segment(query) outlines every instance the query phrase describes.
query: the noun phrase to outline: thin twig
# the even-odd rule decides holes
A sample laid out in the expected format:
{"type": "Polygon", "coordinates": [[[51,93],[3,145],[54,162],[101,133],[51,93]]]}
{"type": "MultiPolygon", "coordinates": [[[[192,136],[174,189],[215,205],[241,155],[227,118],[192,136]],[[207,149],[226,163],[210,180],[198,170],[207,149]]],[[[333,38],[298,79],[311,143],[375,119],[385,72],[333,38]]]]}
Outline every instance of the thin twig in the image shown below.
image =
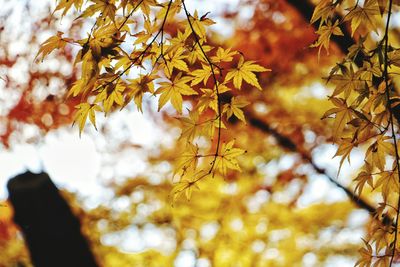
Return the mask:
{"type": "MultiPolygon", "coordinates": [[[[392,138],[394,143],[396,168],[397,169],[398,179],[400,179],[400,170],[399,166],[400,160],[399,153],[397,145],[397,140],[394,125],[394,117],[393,112],[390,101],[390,91],[389,93],[390,88],[388,70],[388,61],[389,63],[388,54],[389,32],[389,27],[392,9],[393,0],[389,0],[389,5],[386,25],[384,39],[384,66],[383,77],[385,81],[385,85],[386,89],[385,91],[387,99],[387,106],[390,116],[389,120],[392,133],[392,138]]],[[[395,229],[393,244],[393,248],[390,261],[389,267],[391,267],[393,263],[394,257],[395,259],[397,241],[398,237],[399,216],[400,198],[400,194],[398,193],[397,209],[395,221],[395,229]]]]}
{"type": "Polygon", "coordinates": [[[201,44],[197,34],[190,19],[191,16],[187,9],[186,5],[184,0],[182,0],[182,4],[187,18],[188,23],[190,27],[196,43],[200,49],[205,58],[205,59],[210,67],[213,79],[215,84],[215,88],[217,96],[218,112],[217,116],[218,118],[218,125],[217,142],[215,154],[210,168],[207,174],[195,180],[196,182],[199,180],[212,173],[214,169],[217,158],[219,155],[219,150],[221,139],[222,118],[221,113],[221,98],[219,93],[218,82],[215,72],[213,67],[214,65],[208,56],[205,52],[202,45],[201,44]]]}
{"type": "Polygon", "coordinates": [[[129,17],[131,17],[136,10],[141,4],[144,0],[140,0],[140,1],[132,10],[128,15],[126,15],[124,20],[120,26],[118,27],[118,31],[120,31],[123,26],[124,26],[127,21],[128,21],[129,17]]]}

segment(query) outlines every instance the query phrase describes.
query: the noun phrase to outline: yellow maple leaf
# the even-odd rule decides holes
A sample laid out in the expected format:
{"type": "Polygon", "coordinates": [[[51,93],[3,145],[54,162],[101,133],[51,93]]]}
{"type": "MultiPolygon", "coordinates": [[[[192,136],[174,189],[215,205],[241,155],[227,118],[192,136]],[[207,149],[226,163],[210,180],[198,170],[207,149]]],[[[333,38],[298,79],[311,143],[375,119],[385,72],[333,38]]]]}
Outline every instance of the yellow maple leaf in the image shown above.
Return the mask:
{"type": "Polygon", "coordinates": [[[371,266],[371,264],[373,257],[373,250],[371,246],[366,240],[362,239],[365,247],[359,249],[358,251],[360,255],[361,258],[356,262],[355,266],[363,267],[367,267],[371,266]]]}
{"type": "Polygon", "coordinates": [[[115,0],[91,0],[94,4],[90,5],[78,18],[81,18],[93,16],[95,13],[100,12],[102,20],[97,20],[102,24],[106,23],[105,22],[105,18],[109,18],[112,21],[116,20],[115,19],[116,6],[114,4],[115,0]]]}
{"type": "Polygon", "coordinates": [[[321,24],[327,21],[327,19],[333,15],[335,11],[335,5],[329,0],[323,0],[319,2],[315,8],[311,19],[310,22],[312,24],[321,19],[321,24]]]}
{"type": "Polygon", "coordinates": [[[152,7],[159,5],[159,3],[155,0],[142,0],[138,2],[140,3],[139,7],[142,11],[144,16],[149,17],[150,15],[150,11],[152,7]]]}
{"type": "Polygon", "coordinates": [[[195,95],[199,94],[188,85],[187,86],[187,82],[191,81],[192,78],[187,76],[182,77],[182,73],[179,73],[174,79],[173,81],[163,82],[159,82],[160,86],[155,93],[157,94],[161,94],[159,100],[158,111],[170,100],[172,105],[178,113],[182,113],[182,101],[183,103],[182,95],[195,95]]]}
{"type": "Polygon", "coordinates": [[[72,86],[69,90],[67,97],[70,97],[72,95],[74,97],[80,94],[81,93],[83,93],[83,90],[85,86],[85,82],[84,79],[80,79],[76,81],[75,81],[72,86]]]}
{"type": "Polygon", "coordinates": [[[365,1],[363,7],[362,7],[358,5],[357,6],[356,8],[352,8],[348,14],[346,16],[345,20],[347,21],[351,21],[352,34],[352,36],[361,24],[362,21],[362,23],[368,30],[377,32],[376,31],[376,26],[375,19],[374,17],[380,13],[379,8],[376,2],[377,1],[367,0],[369,1],[365,1]]]}
{"type": "Polygon", "coordinates": [[[198,184],[197,186],[198,181],[206,177],[207,177],[208,173],[207,174],[204,170],[200,170],[192,175],[189,179],[187,178],[175,184],[173,188],[171,193],[172,197],[172,202],[174,203],[179,196],[184,193],[185,193],[186,199],[189,201],[191,197],[194,188],[195,189],[199,189],[198,184]]]}
{"type": "Polygon", "coordinates": [[[215,129],[221,128],[222,129],[226,129],[226,127],[222,121],[217,118],[215,119],[211,119],[206,121],[202,123],[201,133],[207,136],[212,137],[213,137],[215,133],[215,129]]]}
{"type": "MultiPolygon", "coordinates": [[[[216,113],[218,113],[218,98],[217,94],[216,89],[213,90],[205,88],[200,89],[202,93],[200,98],[197,104],[196,109],[201,113],[205,111],[208,108],[212,109],[216,113]]],[[[222,84],[218,84],[218,93],[221,94],[225,92],[232,90],[226,86],[222,84]]]]}
{"type": "Polygon", "coordinates": [[[189,112],[189,117],[182,117],[177,119],[182,123],[182,130],[181,134],[180,139],[184,138],[188,141],[192,141],[193,140],[195,136],[197,136],[200,131],[201,126],[198,122],[199,116],[198,112],[194,111],[189,112]]]}
{"type": "Polygon", "coordinates": [[[379,176],[379,177],[375,185],[375,188],[382,186],[382,197],[385,202],[386,202],[391,193],[396,192],[398,193],[400,188],[397,173],[396,171],[383,171],[379,176]]]}
{"type": "Polygon", "coordinates": [[[243,111],[241,109],[249,104],[249,102],[245,100],[236,98],[237,97],[232,97],[230,103],[224,105],[223,112],[226,112],[227,114],[227,119],[228,119],[233,115],[234,115],[240,120],[246,123],[243,111]]]}
{"type": "MultiPolygon", "coordinates": [[[[193,15],[189,17],[190,20],[195,34],[201,39],[205,38],[206,32],[206,27],[207,27],[216,23],[212,20],[206,17],[207,14],[206,14],[199,18],[197,10],[196,10],[193,15]]],[[[190,29],[191,31],[190,25],[187,25],[187,29],[190,29]]]]}
{"type": "Polygon", "coordinates": [[[197,69],[191,72],[190,71],[190,75],[194,76],[194,78],[191,82],[191,86],[197,85],[198,84],[203,81],[203,83],[205,86],[207,82],[212,73],[210,68],[209,65],[203,64],[202,63],[202,68],[197,69]]]}
{"type": "Polygon", "coordinates": [[[215,91],[210,89],[202,88],[202,90],[201,88],[202,94],[200,98],[196,107],[200,113],[201,113],[208,108],[210,108],[216,112],[217,114],[218,112],[218,99],[217,95],[215,91]]]}
{"type": "Polygon", "coordinates": [[[221,47],[219,47],[216,53],[216,55],[211,57],[211,59],[214,63],[225,62],[230,62],[233,60],[233,56],[239,53],[236,51],[231,51],[231,49],[230,48],[226,49],[224,49],[221,47]]]}
{"type": "Polygon", "coordinates": [[[317,40],[311,47],[319,47],[318,54],[318,60],[319,58],[322,47],[324,47],[328,54],[329,52],[330,39],[332,35],[343,35],[343,33],[339,27],[339,23],[340,22],[336,21],[332,24],[332,23],[329,19],[325,24],[320,27],[316,32],[319,36],[317,40]]]}
{"type": "Polygon", "coordinates": [[[95,115],[96,110],[97,111],[102,111],[101,107],[95,104],[83,103],[82,103],[74,107],[77,109],[77,110],[74,117],[74,123],[77,122],[78,124],[79,130],[79,134],[80,136],[85,126],[87,118],[89,115],[89,119],[97,131],[97,129],[95,115]]]}
{"type": "Polygon", "coordinates": [[[215,165],[215,169],[219,171],[222,175],[226,175],[227,169],[238,170],[236,171],[241,171],[241,169],[236,158],[246,152],[245,151],[245,150],[239,148],[235,148],[233,147],[234,143],[234,139],[228,143],[223,143],[221,149],[221,150],[216,159],[215,165]]]}
{"type": "Polygon", "coordinates": [[[243,56],[240,56],[240,58],[238,64],[236,68],[229,71],[226,76],[225,81],[226,82],[230,81],[232,78],[233,80],[234,87],[240,90],[241,89],[242,81],[243,80],[259,89],[259,90],[263,90],[259,84],[256,76],[253,72],[261,72],[270,71],[270,69],[267,69],[259,65],[253,63],[256,61],[246,61],[245,63],[243,56]]]}
{"type": "Polygon", "coordinates": [[[181,47],[179,47],[179,48],[170,52],[166,55],[165,56],[165,62],[163,62],[164,68],[164,72],[170,77],[174,69],[175,68],[185,72],[189,72],[189,70],[187,64],[184,60],[187,56],[183,54],[186,50],[181,47]]]}
{"type": "Polygon", "coordinates": [[[138,110],[142,112],[142,99],[145,92],[154,93],[154,86],[153,79],[154,81],[154,76],[150,75],[140,75],[138,78],[134,79],[128,79],[129,83],[127,87],[128,91],[126,95],[125,103],[124,106],[126,106],[133,98],[138,110]]]}
{"type": "MultiPolygon", "coordinates": [[[[123,38],[120,39],[116,38],[118,30],[113,23],[110,23],[110,24],[99,27],[93,32],[93,34],[89,40],[89,45],[94,57],[99,58],[105,54],[106,54],[105,51],[111,52],[112,48],[116,47],[117,46],[121,43],[123,38]]],[[[85,42],[87,42],[87,39],[84,39],[85,42]]]]}
{"type": "Polygon", "coordinates": [[[115,104],[122,106],[124,105],[124,99],[122,94],[126,88],[125,84],[121,82],[120,82],[115,85],[116,84],[106,84],[103,88],[101,92],[97,95],[94,101],[95,103],[102,102],[105,114],[109,112],[114,105],[115,104]]]}
{"type": "Polygon", "coordinates": [[[177,158],[175,168],[174,175],[177,174],[181,174],[181,177],[185,175],[187,171],[194,172],[197,166],[198,160],[198,153],[199,149],[197,145],[195,145],[190,142],[189,141],[183,153],[177,158]]]}
{"type": "Polygon", "coordinates": [[[66,15],[66,14],[72,6],[72,5],[78,10],[80,9],[83,3],[83,0],[60,0],[55,9],[53,13],[54,13],[59,10],[63,10],[62,15],[62,17],[66,15]]]}
{"type": "Polygon", "coordinates": [[[344,99],[342,99],[333,97],[329,100],[337,107],[330,109],[326,112],[322,118],[326,118],[331,115],[335,113],[335,118],[333,128],[333,132],[332,137],[333,135],[334,140],[338,140],[342,137],[341,135],[346,125],[353,117],[352,115],[353,113],[352,109],[348,107],[344,99]]]}
{"type": "Polygon", "coordinates": [[[334,74],[330,76],[329,80],[333,82],[336,86],[336,87],[332,95],[333,96],[339,95],[340,93],[344,92],[344,96],[346,99],[350,96],[351,92],[353,92],[363,86],[365,82],[361,80],[358,74],[354,73],[354,71],[352,66],[351,64],[349,69],[345,68],[342,69],[347,71],[343,71],[343,74],[334,74]]]}
{"type": "Polygon", "coordinates": [[[354,190],[360,197],[362,193],[362,191],[366,183],[372,188],[373,188],[373,179],[371,174],[365,171],[361,171],[358,175],[354,180],[356,182],[356,186],[354,190]]]}
{"type": "Polygon", "coordinates": [[[386,163],[386,157],[389,155],[393,156],[395,155],[395,151],[393,143],[389,142],[391,141],[391,137],[387,136],[379,136],[376,142],[373,143],[368,149],[366,153],[366,157],[370,159],[374,166],[376,166],[379,170],[384,171],[386,163]]]}
{"type": "Polygon", "coordinates": [[[64,48],[68,42],[72,42],[73,40],[69,38],[62,38],[63,32],[59,31],[58,31],[56,36],[53,36],[49,38],[44,42],[42,43],[40,48],[35,58],[35,59],[39,57],[40,54],[42,56],[41,60],[43,61],[44,58],[54,50],[64,48]]]}
{"type": "Polygon", "coordinates": [[[98,63],[94,57],[91,50],[90,50],[83,56],[82,63],[82,73],[81,78],[87,82],[89,82],[91,80],[97,79],[97,77],[100,71],[98,65],[98,63]]]}
{"type": "Polygon", "coordinates": [[[341,168],[346,158],[347,158],[349,163],[350,163],[350,154],[352,150],[357,144],[353,143],[351,138],[345,138],[343,139],[342,139],[340,144],[334,156],[332,157],[341,156],[340,164],[339,166],[338,173],[337,175],[341,174],[340,173],[341,168]]]}

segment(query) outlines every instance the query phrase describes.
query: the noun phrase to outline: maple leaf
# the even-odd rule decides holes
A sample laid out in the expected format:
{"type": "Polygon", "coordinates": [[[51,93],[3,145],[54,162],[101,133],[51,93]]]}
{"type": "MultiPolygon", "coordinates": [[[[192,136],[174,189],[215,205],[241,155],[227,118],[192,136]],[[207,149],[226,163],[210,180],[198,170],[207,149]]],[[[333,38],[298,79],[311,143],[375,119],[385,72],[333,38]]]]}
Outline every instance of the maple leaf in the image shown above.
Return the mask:
{"type": "Polygon", "coordinates": [[[164,72],[169,74],[169,78],[172,73],[174,69],[175,68],[185,72],[189,72],[188,66],[184,60],[187,56],[183,54],[186,51],[181,47],[179,47],[179,48],[169,53],[165,56],[166,62],[164,70],[164,72]]]}
{"type": "Polygon", "coordinates": [[[159,3],[155,2],[154,5],[158,7],[162,7],[158,13],[156,15],[156,19],[161,20],[163,20],[167,15],[167,9],[168,11],[168,16],[174,17],[177,13],[179,13],[181,9],[181,2],[179,1],[173,1],[171,4],[167,1],[163,2],[165,3],[159,3]]]}
{"type": "Polygon", "coordinates": [[[153,84],[154,77],[150,75],[140,75],[139,78],[135,79],[129,79],[126,81],[131,82],[127,85],[128,91],[126,97],[124,106],[126,106],[133,98],[138,110],[142,112],[142,100],[144,93],[154,93],[154,82],[153,84]]]}
{"type": "Polygon", "coordinates": [[[226,112],[227,114],[227,119],[228,119],[233,115],[234,115],[240,120],[246,123],[243,111],[241,109],[249,104],[249,102],[245,100],[236,98],[237,97],[232,97],[230,103],[224,105],[223,112],[226,112]]]}
{"type": "Polygon", "coordinates": [[[188,201],[190,200],[191,196],[192,190],[191,190],[193,183],[187,180],[183,180],[175,184],[171,192],[172,196],[172,202],[175,202],[179,195],[185,192],[188,201]]]}
{"type": "Polygon", "coordinates": [[[215,165],[215,169],[219,171],[222,175],[226,175],[227,169],[238,170],[236,171],[241,171],[241,169],[236,158],[246,152],[245,151],[245,150],[238,148],[234,148],[233,146],[235,141],[233,140],[225,144],[224,142],[222,145],[221,150],[216,159],[215,165]]]}
{"type": "Polygon", "coordinates": [[[205,135],[210,137],[214,136],[215,132],[215,129],[221,128],[222,129],[226,129],[226,128],[225,124],[221,121],[217,119],[211,119],[202,123],[201,133],[205,135]]]}
{"type": "Polygon", "coordinates": [[[203,83],[205,86],[207,82],[212,73],[210,68],[209,65],[202,64],[202,68],[201,69],[197,69],[194,71],[190,72],[190,75],[194,76],[194,78],[191,82],[191,86],[197,85],[198,84],[203,81],[203,83]]]}
{"type": "Polygon", "coordinates": [[[324,114],[322,118],[326,118],[331,115],[335,113],[335,118],[333,128],[333,132],[332,137],[333,135],[334,140],[339,140],[344,129],[346,125],[352,118],[352,113],[353,113],[352,109],[348,107],[345,101],[345,100],[333,97],[329,99],[332,101],[332,102],[336,107],[329,110],[324,114]]]}
{"type": "Polygon", "coordinates": [[[175,168],[174,175],[176,174],[180,174],[183,176],[185,175],[187,171],[192,172],[194,172],[197,166],[198,162],[198,154],[199,150],[198,146],[193,144],[190,142],[188,142],[184,152],[177,158],[175,168]]]}
{"type": "Polygon", "coordinates": [[[372,162],[379,170],[384,171],[386,163],[386,156],[389,155],[394,156],[395,152],[394,145],[390,142],[391,138],[387,136],[379,136],[376,142],[373,143],[368,149],[366,153],[366,157],[372,158],[372,162]]]}
{"type": "Polygon", "coordinates": [[[115,85],[113,84],[108,84],[104,86],[102,90],[96,97],[94,101],[95,103],[102,102],[105,114],[109,112],[114,105],[114,103],[120,106],[124,105],[123,93],[126,88],[126,86],[121,82],[120,82],[115,85]]]}
{"type": "Polygon", "coordinates": [[[40,54],[42,56],[41,61],[54,50],[57,49],[61,49],[65,47],[68,42],[72,42],[73,40],[69,38],[62,38],[63,33],[64,32],[58,31],[56,36],[53,36],[49,38],[44,42],[42,43],[40,48],[36,56],[35,55],[35,59],[39,57],[40,54]]]}
{"type": "Polygon", "coordinates": [[[362,239],[365,247],[359,249],[358,251],[361,257],[356,263],[355,266],[364,267],[369,267],[371,266],[371,262],[373,258],[373,250],[371,246],[366,240],[362,239]]]}
{"type": "MultiPolygon", "coordinates": [[[[216,90],[217,89],[213,90],[205,88],[200,89],[202,93],[200,98],[197,104],[196,109],[198,109],[199,113],[203,112],[208,108],[212,109],[215,113],[218,113],[218,98],[216,90]]],[[[230,91],[231,89],[226,86],[222,84],[218,84],[218,90],[219,94],[221,94],[230,91]]]]}
{"type": "Polygon", "coordinates": [[[355,74],[352,66],[351,64],[349,69],[342,69],[345,70],[342,75],[338,74],[334,74],[330,76],[329,80],[334,83],[336,87],[332,95],[333,96],[339,95],[340,93],[344,92],[344,96],[346,99],[350,96],[351,92],[352,92],[358,89],[364,85],[364,81],[362,81],[358,75],[359,74],[355,74]]]}
{"type": "Polygon", "coordinates": [[[336,21],[332,24],[332,23],[329,19],[325,24],[320,27],[319,28],[316,32],[319,36],[317,40],[314,44],[311,45],[311,47],[319,47],[318,54],[318,60],[320,56],[320,52],[322,48],[323,46],[327,52],[328,54],[329,52],[330,39],[332,35],[344,35],[339,27],[339,23],[340,22],[336,21]]]}
{"type": "Polygon", "coordinates": [[[146,19],[144,19],[144,24],[143,26],[144,30],[142,31],[136,32],[138,33],[133,34],[133,37],[137,37],[136,38],[133,44],[135,45],[143,43],[147,43],[147,42],[152,36],[152,35],[156,30],[158,26],[156,23],[152,23],[150,20],[146,19]]]}
{"type": "Polygon", "coordinates": [[[355,32],[361,24],[362,21],[363,23],[367,29],[372,31],[376,31],[375,19],[374,16],[379,14],[379,8],[376,3],[376,1],[369,0],[364,2],[364,6],[363,7],[359,6],[358,4],[356,8],[354,8],[350,9],[350,11],[347,15],[345,19],[347,21],[351,20],[352,36],[355,32]]]}
{"type": "Polygon", "coordinates": [[[311,19],[310,22],[312,24],[321,19],[320,25],[327,21],[327,19],[333,15],[335,10],[335,5],[329,0],[323,0],[319,2],[315,8],[311,19]]]}
{"type": "MultiPolygon", "coordinates": [[[[212,25],[216,23],[212,20],[206,17],[207,14],[206,14],[200,18],[199,19],[197,10],[192,14],[194,15],[189,17],[190,20],[194,31],[194,35],[195,33],[200,39],[205,38],[206,31],[206,27],[212,25]]],[[[187,25],[187,29],[191,31],[191,29],[190,25],[187,25]]]]}
{"type": "Polygon", "coordinates": [[[231,49],[230,48],[226,49],[219,47],[216,53],[216,55],[211,57],[211,60],[216,63],[223,62],[230,62],[233,60],[233,56],[239,53],[236,51],[231,51],[231,49]]]}
{"type": "Polygon", "coordinates": [[[94,4],[91,5],[77,18],[81,18],[93,16],[95,13],[100,12],[102,18],[106,18],[108,17],[112,22],[115,19],[116,7],[114,4],[115,0],[91,0],[94,4]]]}
{"type": "Polygon", "coordinates": [[[352,139],[348,138],[344,138],[341,142],[339,146],[337,151],[333,157],[340,156],[341,156],[340,165],[338,171],[338,175],[339,175],[342,165],[345,159],[347,158],[350,164],[350,154],[352,150],[352,149],[357,145],[352,142],[352,139]]]}
{"type": "Polygon", "coordinates": [[[85,80],[83,79],[79,79],[73,83],[73,85],[69,90],[67,97],[70,97],[72,95],[74,97],[78,95],[84,91],[85,84],[85,80]]]}
{"type": "Polygon", "coordinates": [[[217,114],[218,112],[218,98],[216,93],[214,90],[202,88],[201,90],[202,94],[196,107],[199,111],[201,113],[208,108],[210,108],[216,112],[217,114]]]}
{"type": "Polygon", "coordinates": [[[396,192],[399,193],[399,188],[400,190],[399,183],[397,173],[398,172],[392,171],[385,171],[380,174],[380,175],[377,181],[376,180],[375,188],[382,186],[382,190],[381,194],[384,201],[386,202],[388,197],[389,197],[392,192],[396,192]]]}
{"type": "Polygon", "coordinates": [[[94,57],[99,58],[108,54],[112,53],[112,49],[116,47],[123,41],[123,37],[119,39],[116,37],[118,31],[114,24],[108,24],[97,28],[93,33],[89,41],[89,45],[94,57]]]}
{"type": "Polygon", "coordinates": [[[63,10],[62,15],[62,17],[66,15],[66,14],[73,5],[78,11],[80,9],[83,3],[83,0],[60,0],[55,9],[53,13],[54,13],[59,10],[63,10]]]}
{"type": "Polygon", "coordinates": [[[202,170],[200,170],[192,175],[189,179],[185,179],[175,184],[171,192],[172,196],[172,202],[175,202],[178,197],[182,194],[185,193],[186,199],[189,201],[191,197],[194,188],[195,189],[200,189],[197,184],[198,180],[205,178],[209,174],[202,170]]]}
{"type": "Polygon", "coordinates": [[[158,2],[155,0],[142,0],[144,1],[140,1],[140,3],[139,7],[143,12],[143,14],[147,17],[149,17],[151,12],[151,8],[158,5],[158,2]]]}
{"type": "Polygon", "coordinates": [[[171,46],[176,47],[184,47],[186,46],[186,42],[191,33],[189,30],[186,30],[183,32],[179,30],[178,29],[176,36],[170,40],[171,44],[171,46]]]}
{"type": "Polygon", "coordinates": [[[192,78],[187,76],[182,77],[182,73],[179,73],[174,79],[173,81],[164,82],[160,82],[160,87],[156,90],[155,94],[161,94],[159,100],[158,111],[170,100],[172,105],[178,113],[182,113],[182,101],[183,103],[182,95],[195,95],[199,94],[188,85],[187,86],[187,82],[191,81],[192,78]]]}
{"type": "Polygon", "coordinates": [[[198,122],[199,116],[198,112],[192,110],[189,114],[189,118],[185,117],[178,118],[178,119],[182,124],[182,130],[180,138],[186,138],[187,141],[191,141],[197,136],[200,131],[200,125],[198,122]]]}
{"type": "Polygon", "coordinates": [[[115,70],[117,70],[121,68],[124,70],[127,69],[127,71],[125,73],[128,75],[130,71],[129,67],[131,63],[132,59],[129,56],[125,55],[118,58],[117,57],[117,61],[114,66],[115,70]]]}
{"type": "Polygon", "coordinates": [[[259,84],[256,76],[253,72],[261,72],[270,71],[270,69],[267,69],[259,65],[253,63],[256,61],[246,61],[245,63],[243,56],[240,56],[240,58],[238,64],[236,68],[229,71],[226,76],[225,81],[226,82],[230,81],[232,78],[233,80],[234,87],[240,90],[242,84],[242,80],[244,80],[248,83],[256,87],[257,89],[262,90],[261,86],[259,84]]]}
{"type": "Polygon", "coordinates": [[[76,105],[75,107],[77,110],[74,117],[74,123],[77,122],[78,124],[79,130],[79,134],[80,136],[85,126],[86,121],[88,116],[91,123],[92,123],[96,130],[97,130],[95,116],[95,112],[98,111],[102,111],[101,107],[95,104],[83,103],[76,105]]]}
{"type": "Polygon", "coordinates": [[[82,73],[81,78],[87,83],[92,80],[98,79],[97,78],[97,77],[100,71],[98,65],[98,63],[94,57],[91,50],[90,50],[83,56],[82,65],[82,73]]]}
{"type": "Polygon", "coordinates": [[[366,183],[372,188],[373,188],[373,180],[371,174],[365,171],[363,171],[358,174],[358,176],[353,180],[356,182],[356,186],[354,190],[355,191],[356,191],[358,195],[362,195],[362,191],[366,183]]]}
{"type": "Polygon", "coordinates": [[[205,59],[204,53],[206,53],[212,50],[212,47],[208,45],[204,44],[202,40],[199,40],[199,42],[202,47],[202,49],[197,45],[192,49],[189,50],[189,55],[188,53],[187,61],[191,64],[195,64],[197,60],[203,63],[209,64],[209,63],[206,58],[205,59]]]}

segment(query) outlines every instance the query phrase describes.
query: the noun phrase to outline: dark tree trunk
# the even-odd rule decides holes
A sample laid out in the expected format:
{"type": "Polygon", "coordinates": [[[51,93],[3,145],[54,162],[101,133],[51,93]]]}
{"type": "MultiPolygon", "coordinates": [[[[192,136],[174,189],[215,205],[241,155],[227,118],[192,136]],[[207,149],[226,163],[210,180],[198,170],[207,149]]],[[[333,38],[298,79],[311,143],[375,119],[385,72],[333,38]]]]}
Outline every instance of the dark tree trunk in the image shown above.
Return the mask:
{"type": "Polygon", "coordinates": [[[77,218],[73,215],[70,208],[59,192],[57,188],[46,173],[35,174],[30,172],[26,172],[11,179],[8,183],[9,199],[15,211],[14,220],[21,228],[29,248],[33,264],[37,267],[98,267],[86,240],[82,235],[80,229],[80,223],[77,218]]]}

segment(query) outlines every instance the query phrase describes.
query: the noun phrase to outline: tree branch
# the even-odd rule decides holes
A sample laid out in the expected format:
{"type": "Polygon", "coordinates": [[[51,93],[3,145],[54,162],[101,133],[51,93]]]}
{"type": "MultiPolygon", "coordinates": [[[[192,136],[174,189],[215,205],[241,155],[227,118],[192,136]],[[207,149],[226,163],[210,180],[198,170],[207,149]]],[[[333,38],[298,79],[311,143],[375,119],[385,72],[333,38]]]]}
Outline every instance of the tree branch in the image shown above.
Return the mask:
{"type": "MultiPolygon", "coordinates": [[[[350,190],[336,181],[336,180],[329,176],[324,169],[319,168],[313,161],[311,156],[309,153],[305,154],[297,149],[296,145],[291,141],[291,147],[295,147],[295,149],[290,150],[301,154],[304,160],[305,160],[319,173],[325,175],[328,179],[330,181],[338,187],[342,189],[357,206],[364,209],[373,214],[376,214],[376,209],[358,196],[357,196],[350,190]]],[[[356,44],[356,40],[354,40],[345,24],[338,24],[343,34],[343,36],[332,35],[331,39],[339,48],[343,54],[347,54],[350,46],[356,44]]],[[[315,8],[315,6],[308,0],[287,0],[286,2],[294,8],[303,16],[304,20],[308,22],[310,21],[315,8]]],[[[282,137],[282,135],[275,130],[271,129],[274,131],[268,132],[275,137],[280,144],[280,141],[280,140],[284,140],[285,142],[281,144],[285,148],[284,144],[291,140],[286,137],[282,137]]],[[[394,225],[393,219],[386,215],[382,218],[384,225],[394,225]]],[[[255,119],[255,127],[266,130],[270,125],[261,126],[257,124],[261,123],[255,119]]],[[[334,20],[342,21],[343,19],[339,14],[335,14],[334,20]]],[[[355,62],[358,67],[362,67],[362,60],[356,60],[355,62]]],[[[314,28],[317,29],[319,25],[313,24],[314,28]]],[[[290,147],[286,147],[288,149],[290,147]]]]}
{"type": "MultiPolygon", "coordinates": [[[[360,208],[365,210],[374,215],[376,214],[376,208],[358,196],[351,190],[337,181],[336,179],[329,175],[325,169],[318,167],[312,158],[310,153],[300,148],[288,137],[282,134],[275,129],[271,127],[268,123],[258,118],[250,112],[246,112],[246,117],[248,120],[249,124],[258,129],[264,133],[268,134],[274,137],[277,142],[278,142],[279,146],[289,151],[299,154],[305,162],[311,165],[316,172],[320,174],[325,176],[329,181],[337,187],[344,191],[351,201],[360,208]]],[[[386,215],[382,218],[382,222],[387,225],[393,224],[393,219],[386,215]]]]}

